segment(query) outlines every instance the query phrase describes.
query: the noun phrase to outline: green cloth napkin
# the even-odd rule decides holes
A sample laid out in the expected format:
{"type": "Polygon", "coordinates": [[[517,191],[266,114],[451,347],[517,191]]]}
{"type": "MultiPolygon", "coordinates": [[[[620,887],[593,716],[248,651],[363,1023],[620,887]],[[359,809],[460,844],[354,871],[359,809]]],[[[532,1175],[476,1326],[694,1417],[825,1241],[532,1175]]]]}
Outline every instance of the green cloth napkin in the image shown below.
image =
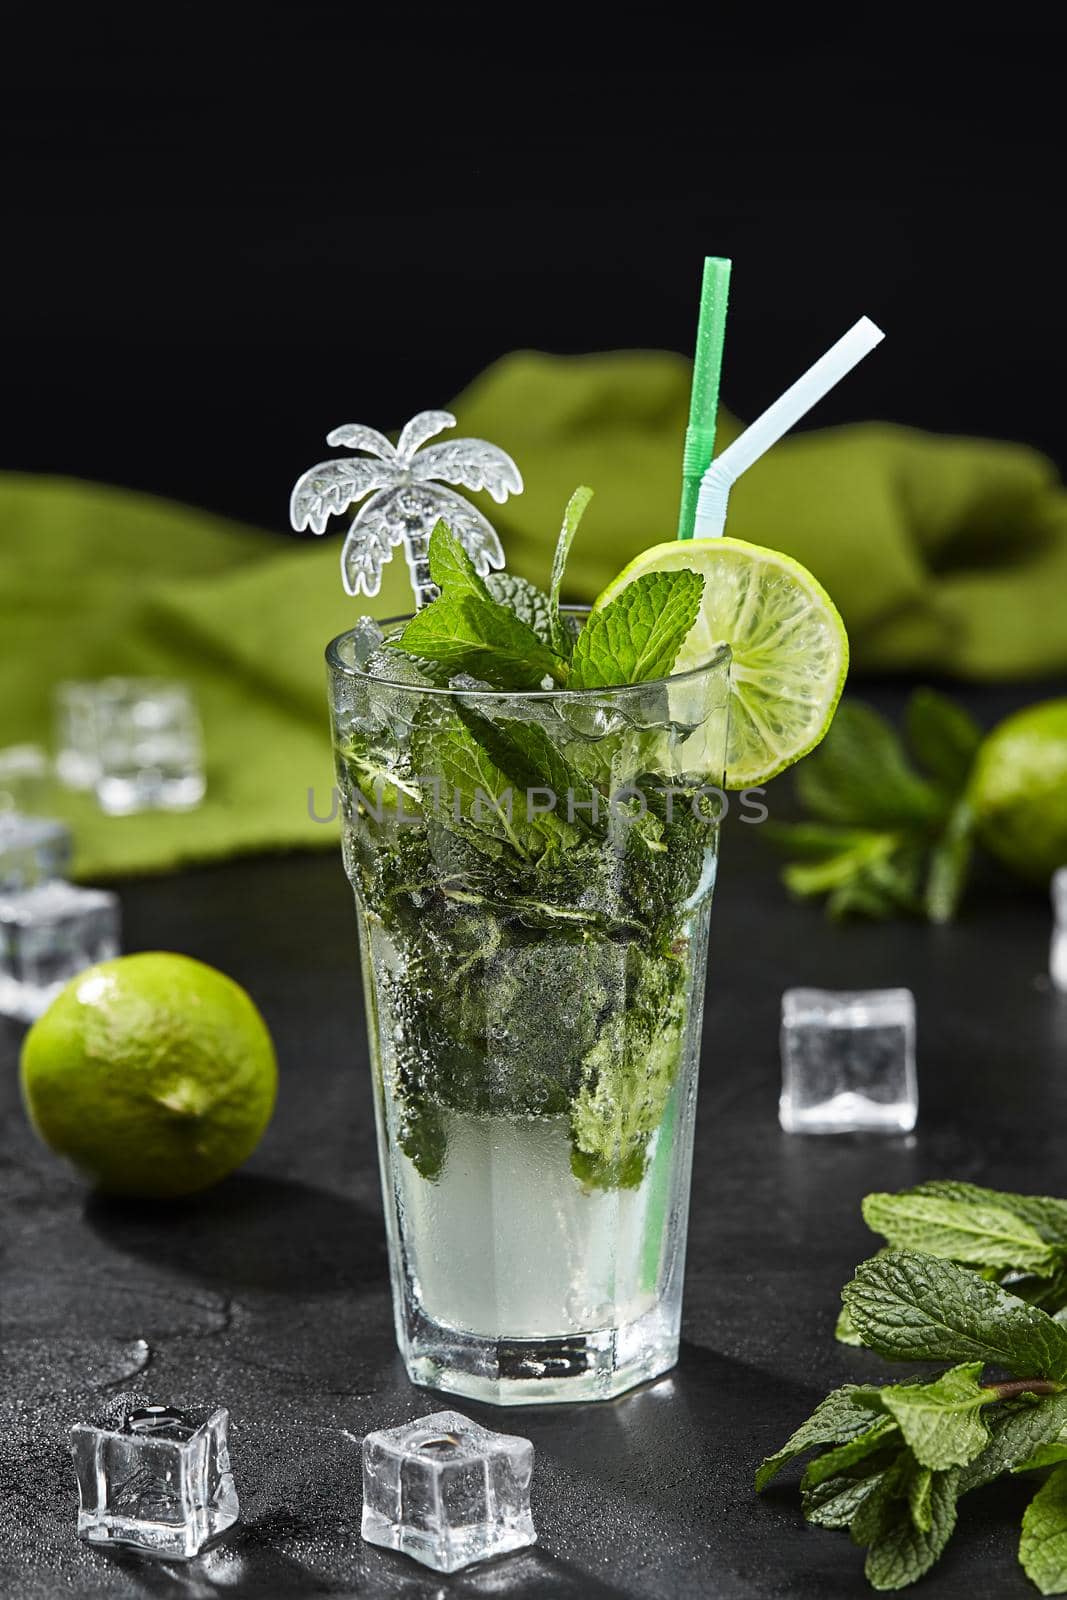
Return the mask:
{"type": "MultiPolygon", "coordinates": [[[[90,798],[57,791],[53,809],[75,825],[78,875],[96,877],[161,869],[263,849],[334,845],[337,827],[312,818],[329,810],[332,781],[322,655],[326,642],[366,610],[381,618],[409,608],[406,565],[397,553],[375,602],[353,601],[340,589],[338,536],[289,546],[210,514],[135,493],[62,479],[0,474],[0,745],[49,738],[51,690],[59,680],[120,673],[173,675],[194,686],[206,728],[208,795],[194,813],[103,818],[90,798]]],[[[1048,460],[1021,445],[933,436],[881,423],[788,436],[741,480],[731,500],[729,533],[793,553],[823,581],[845,614],[857,669],[1000,679],[1067,669],[1067,495],[1048,460]]],[[[577,357],[516,353],[490,367],[455,401],[459,434],[486,437],[511,452],[524,474],[526,491],[500,508],[477,496],[498,528],[513,569],[544,583],[563,506],[578,482],[596,490],[568,567],[568,599],[589,600],[640,549],[674,535],[690,364],[668,353],[619,353],[577,357]]],[[[720,449],[739,429],[725,414],[720,421],[720,449]]],[[[383,421],[322,417],[323,432],[341,420],[383,421]]]]}

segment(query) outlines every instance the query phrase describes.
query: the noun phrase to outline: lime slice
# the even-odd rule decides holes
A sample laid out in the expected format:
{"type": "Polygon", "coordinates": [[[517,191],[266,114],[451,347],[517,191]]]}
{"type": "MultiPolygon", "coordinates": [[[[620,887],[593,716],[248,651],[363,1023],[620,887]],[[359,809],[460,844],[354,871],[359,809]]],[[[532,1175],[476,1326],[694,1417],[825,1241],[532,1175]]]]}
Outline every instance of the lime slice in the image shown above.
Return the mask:
{"type": "Polygon", "coordinates": [[[802,565],[780,552],[728,538],[666,542],[642,552],[598,597],[593,610],[603,607],[631,582],[649,572],[690,568],[705,577],[702,608],[675,663],[675,672],[699,666],[725,641],[732,648],[731,690],[726,783],[733,790],[762,784],[809,752],[828,732],[848,669],[848,639],[841,617],[824,589],[802,565]]]}

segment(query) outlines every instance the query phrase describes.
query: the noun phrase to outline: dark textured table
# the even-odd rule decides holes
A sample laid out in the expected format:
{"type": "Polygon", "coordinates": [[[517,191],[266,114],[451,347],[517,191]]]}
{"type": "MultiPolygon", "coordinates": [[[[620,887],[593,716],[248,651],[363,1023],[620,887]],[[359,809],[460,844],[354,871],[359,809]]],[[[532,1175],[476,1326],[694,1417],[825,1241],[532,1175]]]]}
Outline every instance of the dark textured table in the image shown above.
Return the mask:
{"type": "MultiPolygon", "coordinates": [[[[536,1444],[536,1549],[445,1579],[359,1540],[361,1434],[439,1408],[440,1398],[409,1386],[394,1348],[351,900],[335,857],[265,859],[122,886],[127,949],[174,948],[220,966],[249,988],[272,1026],[283,1070],[277,1113],[260,1149],[242,1172],[193,1202],[161,1206],[95,1199],[32,1137],[18,1102],[16,1068],[21,1029],[0,1023],[0,1211],[5,1361],[0,1434],[0,1592],[24,1600],[56,1596],[200,1596],[539,1597],[829,1597],[863,1595],[862,1557],[845,1535],[805,1528],[794,1475],[757,1500],[751,1470],[832,1385],[885,1370],[874,1357],[833,1343],[838,1288],[876,1244],[858,1215],[863,1193],[942,1175],[1026,1190],[1067,1191],[1062,1147],[1067,1113],[1067,1001],[1046,983],[1050,914],[1046,900],[987,885],[955,927],[828,925],[818,911],[790,904],[776,883],[776,859],[756,828],[728,822],[713,933],[681,1361],[671,1376],[612,1404],[502,1411],[457,1401],[480,1421],[527,1434],[536,1444]],[[174,1402],[214,1399],[228,1404],[243,1521],[213,1553],[185,1566],[94,1553],[78,1543],[66,1429],[108,1394],[137,1385],[174,1402]],[[886,1141],[787,1137],[777,1127],[779,994],[792,984],[851,987],[909,984],[918,999],[921,1109],[917,1136],[886,1141]]],[[[916,1592],[933,1597],[1033,1595],[1014,1558],[1025,1485],[1008,1482],[969,1496],[948,1554],[916,1592]]],[[[970,695],[985,722],[1035,694],[1024,689],[970,695]]]]}

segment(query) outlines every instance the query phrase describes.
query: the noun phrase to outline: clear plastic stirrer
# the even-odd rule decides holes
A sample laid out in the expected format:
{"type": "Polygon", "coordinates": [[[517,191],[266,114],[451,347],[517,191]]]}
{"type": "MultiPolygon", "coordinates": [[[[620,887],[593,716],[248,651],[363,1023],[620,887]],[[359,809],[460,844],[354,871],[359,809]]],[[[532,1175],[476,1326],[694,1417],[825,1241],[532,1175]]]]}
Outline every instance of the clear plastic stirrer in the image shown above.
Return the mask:
{"type": "Polygon", "coordinates": [[[425,411],[414,416],[401,431],[396,445],[375,428],[355,424],[338,427],[326,437],[330,446],[344,446],[365,454],[318,463],[299,478],[291,494],[290,515],[293,529],[324,534],[329,519],[360,500],[364,502],[349,529],[340,559],[345,592],[373,597],[379,592],[382,568],[398,545],[404,546],[417,610],[437,596],[428,565],[428,540],[436,522],[443,519],[465,547],[481,577],[505,565],[498,534],[483,513],[446,484],[487,491],[498,504],[523,491],[522,475],[511,457],[499,447],[480,439],[452,439],[427,446],[427,441],[456,424],[456,417],[445,411],[425,411]]]}

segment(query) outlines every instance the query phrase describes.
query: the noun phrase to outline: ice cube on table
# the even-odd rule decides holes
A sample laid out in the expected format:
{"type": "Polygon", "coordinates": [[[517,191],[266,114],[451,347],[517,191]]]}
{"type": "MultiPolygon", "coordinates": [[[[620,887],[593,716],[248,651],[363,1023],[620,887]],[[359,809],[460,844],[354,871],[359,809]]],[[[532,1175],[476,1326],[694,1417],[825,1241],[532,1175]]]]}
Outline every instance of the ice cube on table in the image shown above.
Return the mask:
{"type": "Polygon", "coordinates": [[[1067,864],[1055,872],[1052,879],[1053,925],[1050,953],[1050,974],[1053,984],[1059,989],[1067,992],[1067,864]]]}
{"type": "Polygon", "coordinates": [[[782,1079],[779,1118],[784,1131],[796,1133],[875,1132],[893,1134],[910,1131],[915,1126],[918,1105],[915,1054],[915,1002],[910,990],[903,988],[862,991],[833,991],[799,987],[783,993],[781,1037],[782,1079]]]}
{"type": "Polygon", "coordinates": [[[31,1021],[42,1013],[69,980],[94,963],[118,956],[120,949],[120,917],[117,897],[108,891],[78,887],[59,880],[0,896],[0,1014],[31,1021]]]}
{"type": "Polygon", "coordinates": [[[99,686],[94,710],[98,769],[94,784],[100,806],[108,815],[125,815],[149,809],[185,810],[197,806],[205,794],[201,727],[192,694],[184,684],[160,680],[124,678],[104,680],[99,686]]]}
{"type": "Polygon", "coordinates": [[[60,820],[24,815],[18,812],[0,811],[0,895],[19,891],[62,876],[69,867],[72,853],[72,841],[69,829],[60,820]]]}
{"type": "Polygon", "coordinates": [[[13,812],[30,813],[40,812],[44,807],[50,774],[50,766],[47,754],[38,744],[26,743],[0,749],[0,814],[13,812]]]}
{"type": "Polygon", "coordinates": [[[228,1454],[228,1412],[223,1408],[187,1411],[146,1403],[143,1397],[124,1395],[119,1413],[98,1422],[78,1423],[71,1429],[70,1443],[79,1489],[78,1535],[88,1543],[125,1545],[165,1559],[190,1559],[238,1520],[239,1506],[228,1454]]]}
{"type": "Polygon", "coordinates": [[[92,790],[99,773],[99,758],[96,721],[96,708],[100,686],[98,681],[67,680],[58,684],[53,694],[55,762],[56,773],[61,783],[73,790],[92,790]]]}
{"type": "Polygon", "coordinates": [[[368,1433],[363,1444],[363,1499],[362,1536],[366,1541],[400,1551],[436,1570],[450,1573],[471,1563],[527,1546],[537,1541],[529,1504],[534,1448],[525,1438],[491,1431],[455,1411],[441,1411],[395,1428],[368,1433]]]}

